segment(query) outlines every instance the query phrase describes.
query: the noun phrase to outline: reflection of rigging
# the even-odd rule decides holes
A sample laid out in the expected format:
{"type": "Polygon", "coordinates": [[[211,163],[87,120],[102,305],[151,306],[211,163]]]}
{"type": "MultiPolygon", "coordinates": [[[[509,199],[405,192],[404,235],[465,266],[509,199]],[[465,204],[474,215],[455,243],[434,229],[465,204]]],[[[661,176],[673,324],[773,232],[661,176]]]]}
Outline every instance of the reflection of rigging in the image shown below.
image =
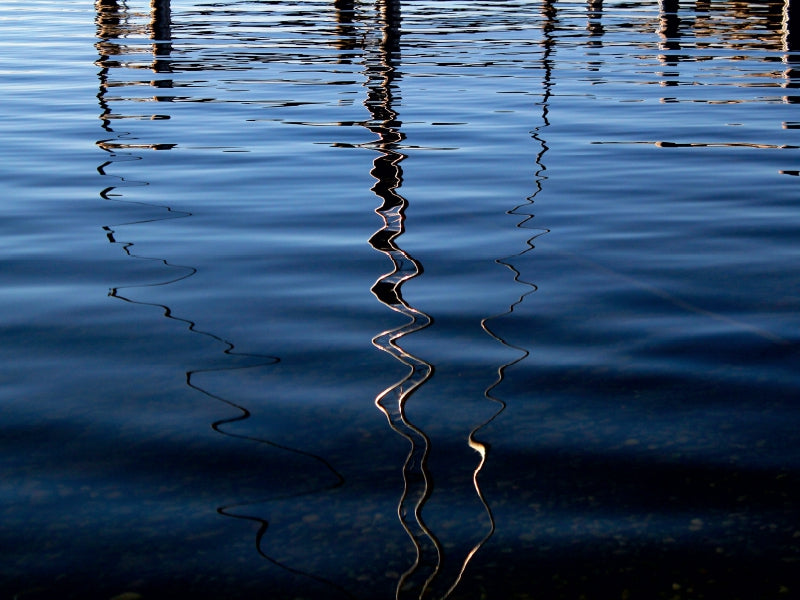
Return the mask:
{"type": "MultiPolygon", "coordinates": [[[[529,288],[504,312],[484,318],[481,322],[481,326],[485,332],[501,344],[518,353],[517,357],[498,367],[496,380],[487,387],[484,393],[486,399],[498,404],[498,408],[489,419],[472,429],[468,437],[469,446],[480,455],[480,460],[473,472],[472,482],[477,494],[489,518],[490,528],[484,537],[476,543],[464,560],[462,568],[445,596],[449,596],[460,582],[469,562],[494,533],[495,525],[493,513],[480,487],[479,476],[485,464],[490,444],[478,440],[478,433],[496,419],[506,409],[506,403],[495,395],[495,390],[503,383],[507,369],[524,360],[530,353],[527,349],[510,343],[492,329],[490,322],[513,313],[526,297],[537,289],[536,285],[523,279],[519,270],[513,265],[512,260],[521,257],[534,248],[534,240],[549,230],[541,230],[526,240],[526,248],[512,256],[494,261],[514,272],[514,280],[529,288]]],[[[543,89],[541,102],[542,118],[541,124],[535,127],[531,134],[533,139],[539,144],[539,150],[536,155],[535,190],[524,203],[508,211],[508,214],[520,215],[524,218],[516,224],[518,228],[529,229],[528,222],[534,218],[534,214],[522,212],[524,207],[530,207],[541,190],[546,179],[543,158],[548,149],[546,142],[541,136],[542,132],[549,124],[548,113],[553,84],[552,79],[553,64],[552,55],[555,45],[554,31],[557,25],[557,11],[553,0],[545,0],[542,9],[543,20],[542,33],[542,75],[543,89]]],[[[599,18],[602,8],[602,0],[590,0],[590,4],[595,11],[593,17],[599,18]]],[[[593,35],[602,35],[602,27],[593,29],[593,35]]]]}
{"type": "MultiPolygon", "coordinates": [[[[516,225],[520,228],[529,229],[528,223],[534,218],[534,213],[526,213],[523,209],[532,207],[536,197],[543,190],[543,183],[547,178],[545,173],[546,169],[543,159],[548,149],[546,140],[542,137],[542,133],[549,125],[549,106],[553,85],[553,60],[552,56],[555,46],[555,40],[553,34],[557,25],[557,11],[553,0],[546,0],[543,5],[542,11],[544,19],[543,27],[542,54],[541,63],[543,72],[542,76],[541,123],[531,131],[531,137],[535,140],[539,147],[535,160],[537,167],[535,174],[535,189],[525,202],[510,210],[508,214],[519,215],[524,218],[516,225]]],[[[543,229],[527,240],[525,249],[513,256],[495,261],[510,269],[514,274],[514,279],[531,288],[516,301],[505,314],[510,314],[524,297],[536,290],[535,284],[522,280],[520,272],[508,261],[522,256],[534,248],[534,240],[550,230],[543,229]]],[[[591,3],[596,6],[601,3],[596,0],[591,3]]],[[[484,320],[484,329],[488,320],[496,317],[492,317],[484,320]]],[[[511,363],[501,368],[501,370],[508,367],[511,363]]],[[[494,333],[488,332],[495,337],[494,333]]],[[[514,361],[518,362],[521,358],[514,361]]]]}
{"type": "MultiPolygon", "coordinates": [[[[506,371],[529,356],[529,350],[510,343],[493,330],[489,323],[495,320],[512,314],[525,298],[537,290],[535,283],[524,280],[518,268],[514,266],[513,261],[521,257],[534,248],[534,240],[549,231],[544,228],[527,239],[525,248],[518,254],[494,261],[512,271],[514,280],[528,288],[505,312],[482,319],[481,325],[485,332],[497,341],[518,353],[517,357],[497,368],[497,378],[485,391],[485,397],[499,405],[498,409],[490,419],[473,430],[469,435],[470,445],[481,454],[481,463],[475,470],[473,479],[476,490],[490,517],[492,528],[484,539],[473,550],[472,555],[490,538],[494,531],[494,522],[490,508],[483,495],[478,484],[478,475],[483,465],[488,445],[477,440],[477,433],[496,418],[506,408],[506,403],[495,395],[495,391],[504,381],[506,371]]],[[[533,129],[531,136],[539,146],[535,159],[537,169],[535,173],[535,190],[524,203],[508,211],[507,213],[524,217],[516,226],[522,229],[530,229],[528,224],[534,217],[534,213],[523,212],[523,208],[532,206],[537,195],[542,191],[544,182],[547,178],[545,173],[546,167],[543,160],[548,148],[546,141],[542,136],[542,132],[549,126],[549,104],[554,83],[552,79],[553,65],[552,53],[555,47],[555,39],[553,34],[557,25],[557,11],[553,0],[548,0],[543,3],[542,12],[544,19],[542,30],[542,98],[540,103],[542,115],[541,123],[533,129]]],[[[590,0],[590,8],[593,9],[592,18],[599,18],[603,0],[590,0]]],[[[602,27],[596,27],[592,30],[593,35],[602,35],[602,27]]]]}
{"type": "MultiPolygon", "coordinates": [[[[148,223],[192,216],[190,212],[176,211],[169,206],[125,199],[118,189],[121,185],[148,185],[116,176],[119,184],[106,187],[99,193],[103,199],[162,210],[167,214],[103,228],[110,243],[120,245],[127,256],[135,259],[159,262],[178,274],[165,280],[128,286],[116,286],[109,291],[109,296],[133,304],[158,308],[167,319],[183,323],[189,331],[213,340],[224,347],[222,354],[240,364],[211,368],[190,370],[185,373],[185,382],[188,387],[235,410],[237,414],[211,422],[211,428],[221,435],[260,444],[309,459],[330,474],[328,484],[293,493],[217,507],[217,512],[223,516],[254,522],[258,527],[255,539],[256,550],[261,557],[288,572],[320,583],[344,597],[353,598],[348,592],[330,580],[285,564],[267,554],[263,547],[263,539],[270,524],[264,517],[241,514],[242,507],[269,501],[292,499],[340,487],[344,482],[343,476],[323,457],[304,450],[254,436],[229,431],[227,427],[251,418],[249,409],[201,387],[196,381],[203,374],[252,369],[279,363],[279,357],[236,351],[233,343],[213,333],[199,329],[194,321],[175,315],[170,307],[164,304],[133,299],[121,293],[121,289],[167,286],[197,274],[197,268],[172,264],[165,259],[142,256],[133,252],[134,242],[117,241],[114,227],[148,223]]],[[[116,120],[126,119],[167,120],[169,115],[133,116],[113,113],[115,102],[126,98],[108,98],[109,91],[115,87],[143,85],[160,89],[173,87],[172,79],[156,79],[152,81],[112,82],[110,76],[114,68],[147,68],[158,74],[172,74],[171,62],[172,44],[170,0],[151,0],[149,25],[137,26],[124,0],[95,0],[97,38],[99,91],[97,96],[101,110],[102,129],[113,137],[98,141],[97,145],[110,156],[97,169],[102,177],[116,177],[107,171],[114,163],[142,160],[133,153],[137,150],[171,150],[176,144],[136,143],[129,133],[115,131],[111,124],[116,120]],[[152,41],[153,59],[148,68],[127,63],[123,58],[132,49],[119,41],[135,34],[147,34],[152,41]]],[[[154,95],[150,100],[158,102],[171,101],[171,96],[154,95]]]]}

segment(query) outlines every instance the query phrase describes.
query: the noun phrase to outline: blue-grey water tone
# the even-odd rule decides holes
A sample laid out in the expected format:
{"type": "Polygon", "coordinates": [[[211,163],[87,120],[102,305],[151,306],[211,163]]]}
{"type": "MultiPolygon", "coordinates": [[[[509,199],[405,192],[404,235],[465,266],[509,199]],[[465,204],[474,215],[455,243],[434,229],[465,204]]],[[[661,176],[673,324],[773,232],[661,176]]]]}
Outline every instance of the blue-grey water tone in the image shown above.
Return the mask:
{"type": "Polygon", "coordinates": [[[0,5],[1,133],[0,190],[0,599],[431,599],[761,599],[800,598],[800,29],[798,0],[471,1],[324,0],[4,0],[0,5]]]}

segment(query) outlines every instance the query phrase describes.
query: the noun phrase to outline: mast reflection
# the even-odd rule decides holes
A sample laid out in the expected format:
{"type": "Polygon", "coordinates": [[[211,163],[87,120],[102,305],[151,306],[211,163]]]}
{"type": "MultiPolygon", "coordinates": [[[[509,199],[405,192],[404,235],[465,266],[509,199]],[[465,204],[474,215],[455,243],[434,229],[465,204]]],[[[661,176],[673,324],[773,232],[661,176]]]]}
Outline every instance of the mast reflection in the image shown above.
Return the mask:
{"type": "MultiPolygon", "coordinates": [[[[502,382],[506,368],[528,356],[527,352],[508,343],[490,329],[489,320],[500,316],[486,318],[481,323],[482,328],[500,343],[520,351],[523,355],[498,368],[498,378],[483,392],[486,399],[497,404],[498,408],[490,418],[472,429],[467,436],[467,445],[480,456],[472,471],[472,485],[487,517],[488,524],[477,542],[456,559],[455,570],[446,570],[443,545],[423,518],[423,509],[433,492],[433,481],[428,465],[431,442],[427,434],[410,420],[406,411],[407,400],[434,375],[434,366],[429,362],[402,349],[401,339],[429,327],[433,321],[431,316],[411,305],[403,298],[402,289],[404,283],[422,274],[423,265],[398,245],[397,240],[404,232],[407,201],[399,192],[403,182],[402,162],[408,157],[403,151],[405,138],[395,105],[399,72],[401,21],[400,1],[382,0],[375,4],[379,19],[378,40],[368,40],[364,50],[367,97],[365,103],[370,117],[365,127],[378,138],[368,146],[378,151],[369,174],[376,180],[371,190],[382,202],[376,211],[384,224],[369,240],[372,247],[388,256],[393,268],[377,280],[371,290],[378,300],[407,319],[404,325],[381,333],[373,338],[373,344],[408,367],[408,374],[378,395],[374,402],[386,417],[391,428],[409,442],[410,447],[402,469],[404,484],[397,511],[400,522],[414,545],[416,554],[414,562],[397,580],[395,598],[449,598],[458,587],[470,562],[495,531],[494,517],[480,486],[479,478],[489,452],[489,444],[479,439],[479,432],[498,416],[506,404],[493,395],[494,389],[502,382]]],[[[542,104],[546,124],[550,84],[552,36],[548,30],[544,41],[545,95],[542,104]]],[[[555,27],[555,8],[552,2],[545,2],[546,27],[555,27]]],[[[547,146],[541,141],[542,149],[536,158],[540,167],[537,178],[544,169],[540,159],[547,146]]],[[[519,273],[509,262],[497,261],[514,271],[516,280],[521,281],[519,273]]],[[[536,286],[523,282],[531,288],[510,307],[509,312],[536,286]]],[[[349,23],[350,14],[342,10],[340,23],[349,23]]],[[[517,225],[523,228],[530,215],[517,225]]],[[[337,8],[350,3],[337,2],[337,8]]]]}
{"type": "MultiPolygon", "coordinates": [[[[99,54],[95,64],[101,68],[98,73],[99,87],[97,97],[101,112],[100,117],[102,129],[113,137],[96,141],[97,146],[108,153],[109,158],[96,168],[102,177],[115,177],[108,172],[108,168],[115,163],[125,160],[137,160],[137,157],[126,151],[136,149],[149,149],[160,150],[171,149],[175,144],[141,144],[130,141],[125,132],[117,132],[111,125],[116,120],[138,117],[120,115],[112,110],[113,101],[108,96],[110,89],[126,84],[111,82],[111,70],[127,66],[123,58],[131,49],[119,41],[141,32],[131,17],[127,4],[118,0],[95,0],[95,19],[97,39],[95,47],[99,54]]],[[[153,56],[168,56],[172,45],[165,46],[162,40],[171,38],[169,0],[153,0],[149,30],[150,38],[156,40],[153,47],[153,56]]],[[[176,276],[168,280],[154,285],[166,285],[192,276],[196,271],[193,267],[176,266],[163,259],[149,259],[162,262],[166,266],[179,272],[176,276]]],[[[113,226],[104,226],[109,243],[120,243],[128,256],[142,258],[132,253],[133,243],[123,243],[116,241],[113,226]]],[[[122,194],[117,191],[118,185],[109,185],[99,193],[103,199],[121,201],[122,194]]],[[[188,217],[190,213],[174,211],[170,206],[160,205],[168,214],[155,220],[188,217]]],[[[118,293],[119,288],[113,288],[110,295],[129,301],[118,293]]],[[[134,184],[117,175],[118,183],[134,184]]],[[[157,58],[152,65],[161,64],[157,58]]],[[[168,317],[170,310],[164,307],[168,317]]],[[[145,181],[138,185],[148,185],[145,181]]]]}
{"type": "Polygon", "coordinates": [[[593,38],[588,45],[591,46],[602,47],[602,41],[601,39],[605,32],[602,21],[603,11],[603,0],[588,0],[587,5],[587,22],[586,29],[590,37],[593,38]]]}
{"type": "MultiPolygon", "coordinates": [[[[679,0],[659,0],[659,24],[658,35],[660,39],[659,48],[662,52],[658,57],[659,61],[663,66],[676,68],[682,57],[677,53],[681,50],[680,35],[681,20],[679,14],[679,0]]],[[[665,71],[660,74],[662,78],[661,86],[670,87],[679,85],[680,72],[676,71],[665,71]]]]}
{"type": "Polygon", "coordinates": [[[410,568],[400,576],[396,589],[397,599],[406,595],[422,595],[426,587],[439,571],[442,557],[442,546],[422,518],[422,510],[433,489],[427,463],[430,445],[429,437],[408,419],[405,408],[410,396],[432,376],[434,370],[431,364],[401,348],[398,343],[401,338],[430,326],[433,318],[410,305],[403,299],[401,288],[405,282],[420,275],[424,269],[420,263],[397,245],[396,240],[403,233],[407,200],[398,193],[403,177],[401,163],[406,157],[400,146],[405,137],[401,131],[397,113],[393,107],[400,47],[401,10],[399,0],[379,0],[376,4],[379,21],[378,39],[365,48],[365,66],[367,93],[365,105],[371,117],[365,126],[378,138],[371,146],[378,150],[370,173],[376,181],[371,190],[382,202],[375,211],[383,221],[382,227],[372,235],[369,242],[373,248],[385,254],[392,261],[392,270],[379,278],[370,289],[379,301],[408,318],[408,322],[400,327],[380,333],[373,338],[373,344],[410,368],[407,375],[378,395],[374,403],[386,416],[391,428],[410,442],[410,448],[403,467],[404,488],[398,506],[398,517],[416,549],[416,559],[410,568]]]}
{"type": "MultiPolygon", "coordinates": [[[[98,100],[102,111],[100,117],[104,129],[115,136],[111,139],[98,140],[97,145],[113,155],[116,149],[141,149],[166,150],[174,148],[176,144],[164,143],[138,143],[125,139],[127,134],[115,132],[111,125],[114,120],[133,119],[164,120],[169,119],[169,115],[158,114],[146,115],[123,115],[113,112],[112,103],[120,98],[109,98],[112,88],[123,88],[127,86],[146,85],[161,89],[174,87],[172,79],[160,78],[152,81],[112,82],[109,76],[114,68],[145,68],[159,74],[172,73],[171,62],[172,45],[170,0],[152,0],[150,14],[151,18],[147,27],[138,27],[132,18],[126,3],[118,0],[95,0],[95,19],[98,40],[95,45],[98,52],[98,58],[95,64],[100,67],[98,100]],[[133,52],[133,47],[125,45],[119,41],[131,35],[146,33],[153,42],[151,49],[153,58],[149,65],[144,67],[133,64],[125,59],[126,54],[133,52]]],[[[156,94],[150,100],[158,102],[171,101],[173,97],[156,94]]]]}
{"type": "MultiPolygon", "coordinates": [[[[788,90],[797,90],[800,86],[800,69],[798,65],[800,61],[800,0],[784,0],[782,24],[783,44],[784,55],[783,59],[786,66],[783,87],[788,90]]],[[[800,103],[800,95],[793,93],[787,93],[784,97],[784,101],[789,104],[800,103]]]]}
{"type": "MultiPolygon", "coordinates": [[[[114,133],[111,127],[112,111],[106,97],[109,87],[109,75],[111,67],[119,63],[114,59],[122,53],[121,46],[115,41],[128,33],[128,17],[127,7],[122,5],[116,0],[95,0],[95,21],[98,40],[95,45],[99,55],[96,63],[100,68],[98,75],[100,84],[97,96],[102,111],[100,116],[103,129],[110,133],[114,133]]],[[[101,140],[97,143],[101,148],[107,149],[101,140]]]]}

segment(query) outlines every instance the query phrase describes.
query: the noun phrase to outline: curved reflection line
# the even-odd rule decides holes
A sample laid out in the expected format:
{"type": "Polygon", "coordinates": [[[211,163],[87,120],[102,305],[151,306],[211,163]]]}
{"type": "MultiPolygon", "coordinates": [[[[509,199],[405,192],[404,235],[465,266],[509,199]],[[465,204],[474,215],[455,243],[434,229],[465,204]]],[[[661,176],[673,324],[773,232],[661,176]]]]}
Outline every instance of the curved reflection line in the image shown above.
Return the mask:
{"type": "Polygon", "coordinates": [[[369,242],[373,248],[387,255],[392,263],[393,269],[379,278],[370,290],[380,302],[409,319],[403,326],[377,334],[372,340],[372,344],[410,368],[408,375],[376,396],[375,405],[386,417],[391,428],[409,442],[410,448],[402,469],[404,486],[397,510],[399,521],[414,545],[416,555],[413,564],[399,577],[395,592],[396,598],[419,589],[419,597],[423,596],[441,569],[443,552],[441,544],[423,519],[422,510],[432,492],[432,482],[427,464],[431,444],[428,436],[411,422],[406,413],[406,402],[434,373],[433,365],[403,349],[398,343],[400,339],[430,326],[433,321],[429,315],[411,306],[403,299],[401,288],[405,282],[422,274],[422,265],[397,245],[395,240],[404,232],[405,210],[409,202],[396,191],[402,186],[402,169],[400,164],[407,156],[398,150],[405,136],[399,129],[400,124],[393,106],[393,88],[396,75],[396,59],[399,55],[400,5],[399,0],[379,0],[376,4],[379,20],[379,37],[375,57],[369,57],[369,45],[365,50],[365,67],[367,94],[365,105],[371,116],[365,127],[377,136],[378,140],[368,146],[379,152],[369,173],[376,180],[371,191],[383,201],[375,211],[383,221],[382,227],[371,236],[369,242]],[[420,585],[412,581],[419,573],[424,580],[420,585]]]}
{"type": "MultiPolygon", "coordinates": [[[[129,303],[160,308],[164,317],[186,324],[191,332],[213,339],[224,346],[223,355],[256,359],[256,364],[186,371],[186,385],[204,395],[239,411],[237,415],[213,421],[211,428],[219,434],[265,445],[306,457],[320,464],[333,475],[334,480],[326,486],[297,493],[266,497],[255,501],[226,505],[216,508],[219,514],[229,517],[257,522],[259,526],[255,541],[257,553],[273,564],[291,573],[322,583],[349,598],[355,598],[334,582],[313,574],[287,565],[268,555],[263,549],[263,539],[270,522],[262,517],[234,513],[234,509],[268,501],[291,499],[340,487],[346,480],[325,458],[307,451],[261,438],[227,431],[224,426],[249,419],[252,415],[247,408],[203,388],[193,380],[202,373],[230,371],[257,368],[278,363],[281,358],[274,356],[237,352],[233,343],[213,333],[198,329],[194,321],[174,315],[171,308],[164,304],[134,300],[120,293],[121,289],[165,286],[191,277],[197,273],[196,267],[171,264],[167,259],[143,256],[132,252],[134,242],[117,241],[114,226],[135,225],[193,216],[189,211],[178,211],[167,205],[122,199],[124,194],[115,192],[121,185],[112,185],[104,188],[98,195],[105,200],[163,210],[170,214],[120,224],[103,226],[108,242],[120,245],[127,256],[137,259],[160,262],[167,267],[184,271],[178,276],[146,284],[112,287],[107,295],[129,303]]],[[[129,154],[118,154],[116,150],[141,149],[172,149],[176,144],[142,144],[121,142],[130,134],[116,131],[111,127],[111,121],[126,117],[114,114],[106,97],[112,67],[120,65],[111,60],[111,56],[122,53],[123,49],[115,40],[130,35],[134,28],[130,21],[127,4],[118,0],[95,0],[99,59],[95,62],[100,67],[98,101],[102,112],[100,116],[103,130],[114,137],[98,141],[96,145],[112,157],[96,168],[102,177],[116,177],[124,187],[150,185],[143,181],[134,181],[108,173],[106,168],[115,163],[142,159],[129,154]]],[[[152,67],[155,72],[168,72],[171,44],[170,0],[151,0],[151,36],[154,40],[153,51],[155,58],[152,67]]],[[[166,81],[166,87],[171,87],[171,81],[166,81]]]]}
{"type": "MultiPolygon", "coordinates": [[[[345,479],[332,464],[320,455],[262,438],[226,431],[223,426],[249,419],[252,415],[247,408],[205,389],[193,381],[194,377],[203,373],[232,371],[257,368],[275,364],[281,361],[279,357],[259,354],[236,352],[234,344],[216,334],[198,329],[194,321],[174,315],[170,307],[163,304],[134,300],[119,293],[122,285],[109,290],[110,296],[132,304],[161,308],[164,317],[187,324],[188,331],[216,340],[225,346],[223,353],[229,356],[259,359],[258,363],[242,366],[224,367],[213,369],[197,369],[185,372],[187,386],[207,397],[227,405],[239,411],[238,415],[214,421],[210,426],[215,432],[228,437],[254,442],[309,458],[320,464],[333,475],[334,481],[324,486],[292,494],[274,495],[247,502],[221,506],[216,509],[219,514],[229,517],[256,522],[259,526],[256,536],[255,543],[258,554],[273,564],[287,571],[332,587],[349,598],[355,598],[334,582],[314,574],[290,566],[268,555],[263,548],[263,539],[269,525],[269,520],[257,516],[237,514],[232,510],[241,507],[255,505],[263,502],[298,498],[323,491],[329,491],[344,485],[345,479]]],[[[169,267],[190,269],[190,272],[175,278],[153,283],[126,287],[147,287],[167,285],[192,276],[198,271],[192,267],[180,267],[169,263],[164,259],[137,256],[129,251],[133,243],[119,242],[114,239],[114,231],[109,227],[105,227],[110,243],[121,244],[127,256],[143,260],[153,260],[161,262],[169,267]]]]}
{"type": "MultiPolygon", "coordinates": [[[[248,365],[186,371],[186,385],[207,397],[227,405],[239,411],[238,415],[214,421],[210,426],[214,431],[225,436],[257,443],[305,457],[317,462],[333,475],[334,481],[326,485],[291,494],[271,495],[247,502],[218,506],[216,512],[227,517],[254,522],[258,524],[255,540],[256,551],[260,556],[281,569],[331,587],[350,599],[356,598],[333,581],[306,571],[288,565],[270,556],[263,548],[263,540],[269,526],[269,520],[258,516],[233,513],[237,508],[255,505],[270,501],[293,499],[335,489],[343,485],[345,480],[342,474],[337,471],[333,465],[320,455],[262,438],[226,431],[222,426],[250,419],[251,413],[247,408],[205,389],[193,381],[194,376],[204,373],[232,371],[257,368],[278,363],[281,359],[275,356],[236,352],[234,344],[215,334],[198,329],[194,321],[174,315],[168,305],[134,300],[117,293],[120,288],[112,288],[108,295],[132,304],[157,307],[162,309],[164,317],[187,324],[189,331],[215,340],[226,346],[222,353],[230,356],[260,359],[257,363],[248,365]]],[[[194,272],[182,277],[150,285],[165,285],[192,276],[194,272]]],[[[148,287],[145,285],[128,287],[148,287]]]]}
{"type": "MultiPolygon", "coordinates": [[[[498,367],[496,380],[483,391],[486,399],[499,405],[498,409],[485,421],[472,429],[468,437],[468,445],[479,454],[480,460],[473,472],[472,480],[474,489],[488,516],[490,527],[486,535],[473,546],[464,559],[462,566],[454,582],[442,598],[448,598],[460,583],[469,563],[479,550],[493,535],[496,529],[493,512],[480,486],[479,477],[485,465],[491,444],[478,440],[478,433],[492,423],[506,409],[506,402],[494,395],[494,390],[501,385],[505,378],[505,372],[514,365],[520,363],[530,355],[530,351],[507,341],[490,327],[490,322],[513,313],[526,297],[538,289],[534,283],[522,279],[519,270],[509,261],[522,256],[534,248],[534,240],[550,230],[543,229],[526,240],[526,248],[515,254],[502,259],[496,259],[495,263],[504,266],[514,273],[514,281],[529,287],[506,311],[481,319],[481,328],[490,336],[503,345],[518,352],[518,357],[498,367]]],[[[544,20],[542,29],[543,35],[542,45],[543,93],[540,104],[542,111],[542,124],[532,129],[531,136],[541,146],[535,157],[537,168],[535,175],[535,191],[521,204],[506,213],[525,217],[515,225],[521,229],[528,229],[526,223],[534,218],[534,214],[521,212],[522,207],[532,206],[537,195],[542,191],[546,168],[543,158],[549,148],[541,133],[549,124],[549,102],[554,84],[552,80],[553,62],[551,57],[556,43],[553,34],[557,24],[557,10],[552,0],[545,0],[542,6],[544,20]]],[[[601,11],[602,0],[595,0],[594,8],[601,11]]]]}
{"type": "MultiPolygon", "coordinates": [[[[482,319],[481,326],[486,333],[501,344],[520,353],[517,357],[498,367],[496,380],[487,387],[484,393],[486,399],[498,404],[499,408],[489,419],[471,431],[469,437],[470,446],[480,454],[481,460],[473,474],[473,483],[477,493],[490,519],[491,528],[483,540],[478,543],[469,554],[455,584],[448,592],[448,596],[459,582],[470,559],[491,537],[496,529],[492,511],[481,490],[478,479],[485,462],[489,444],[478,440],[476,434],[495,420],[506,409],[506,402],[494,395],[494,390],[503,383],[507,369],[525,360],[531,353],[525,348],[511,343],[494,331],[490,326],[490,322],[512,314],[527,296],[535,292],[539,288],[533,283],[522,279],[521,273],[512,263],[513,259],[520,258],[534,248],[534,240],[550,230],[543,229],[527,239],[523,250],[516,254],[494,261],[512,271],[514,281],[530,288],[519,296],[506,311],[482,319]]],[[[511,215],[520,215],[524,218],[515,225],[519,229],[529,229],[527,223],[534,218],[535,214],[522,212],[522,208],[533,206],[536,196],[543,190],[543,182],[547,179],[544,157],[549,148],[541,134],[549,125],[549,103],[554,84],[552,80],[553,62],[551,57],[555,47],[555,39],[553,33],[557,25],[558,17],[556,8],[552,0],[546,0],[541,8],[544,19],[542,30],[543,34],[542,45],[543,94],[540,104],[542,112],[542,122],[532,130],[531,136],[540,146],[535,158],[535,191],[522,203],[506,212],[511,215]]],[[[602,3],[596,2],[596,6],[602,3]]]]}

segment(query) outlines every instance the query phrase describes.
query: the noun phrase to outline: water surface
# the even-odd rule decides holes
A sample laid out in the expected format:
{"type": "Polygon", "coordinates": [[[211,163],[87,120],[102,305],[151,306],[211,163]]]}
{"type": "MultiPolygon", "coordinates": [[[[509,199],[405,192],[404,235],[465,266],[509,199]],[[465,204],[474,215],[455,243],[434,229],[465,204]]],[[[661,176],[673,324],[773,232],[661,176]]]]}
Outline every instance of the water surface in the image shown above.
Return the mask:
{"type": "Polygon", "coordinates": [[[111,598],[125,592],[147,598],[649,598],[786,598],[798,593],[798,562],[800,246],[797,9],[785,2],[452,2],[112,0],[10,2],[0,6],[0,66],[3,75],[0,327],[2,331],[0,593],[9,598],[111,598]]]}

